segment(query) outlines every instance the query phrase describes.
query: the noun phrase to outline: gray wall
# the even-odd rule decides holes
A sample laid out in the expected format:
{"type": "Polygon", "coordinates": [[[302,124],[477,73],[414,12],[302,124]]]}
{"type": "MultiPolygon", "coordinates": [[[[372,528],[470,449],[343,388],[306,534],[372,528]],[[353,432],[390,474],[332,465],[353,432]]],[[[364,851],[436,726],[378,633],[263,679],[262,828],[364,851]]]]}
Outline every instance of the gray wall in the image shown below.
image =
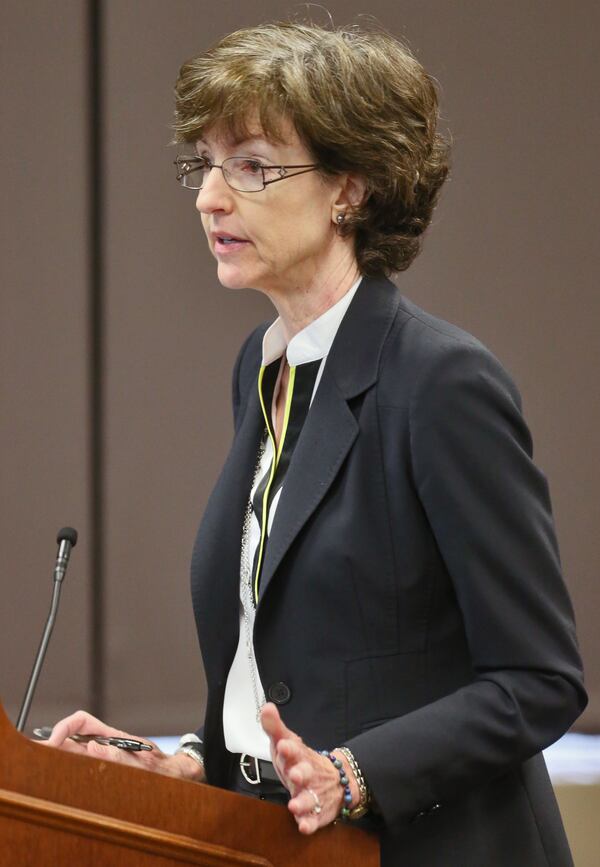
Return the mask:
{"type": "MultiPolygon", "coordinates": [[[[31,8],[12,0],[1,5],[4,199],[0,328],[2,426],[0,431],[2,591],[0,615],[0,697],[15,718],[49,604],[56,529],[69,522],[80,530],[47,663],[30,719],[31,724],[48,723],[79,706],[96,708],[108,721],[138,733],[186,732],[201,721],[205,690],[187,589],[189,557],[197,523],[230,441],[229,375],[237,348],[252,325],[272,315],[265,300],[248,292],[232,292],[219,287],[191,195],[179,189],[173,179],[170,131],[173,83],[180,63],[231,29],[286,14],[281,3],[104,0],[102,11],[102,235],[91,238],[89,4],[75,0],[44,0],[31,8]],[[101,358],[93,355],[94,277],[90,259],[101,242],[101,358]],[[98,382],[104,410],[99,421],[89,389],[98,382]]],[[[441,85],[444,120],[454,136],[454,167],[422,256],[398,281],[404,293],[428,309],[472,331],[494,350],[518,381],[536,444],[536,457],[550,481],[564,566],[575,604],[592,701],[579,726],[600,729],[600,650],[596,625],[600,463],[596,456],[599,299],[596,290],[598,200],[598,119],[591,106],[597,90],[598,8],[596,2],[449,2],[329,1],[334,21],[346,24],[367,7],[386,26],[406,38],[441,85]]]]}

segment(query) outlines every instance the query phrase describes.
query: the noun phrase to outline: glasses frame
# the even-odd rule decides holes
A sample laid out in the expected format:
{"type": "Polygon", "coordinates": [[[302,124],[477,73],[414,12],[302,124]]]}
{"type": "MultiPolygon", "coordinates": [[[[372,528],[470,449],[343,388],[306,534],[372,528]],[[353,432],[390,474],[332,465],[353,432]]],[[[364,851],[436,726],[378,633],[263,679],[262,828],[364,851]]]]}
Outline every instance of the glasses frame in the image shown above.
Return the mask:
{"type": "Polygon", "coordinates": [[[214,163],[206,157],[180,155],[173,161],[178,170],[176,179],[183,188],[198,191],[202,190],[204,185],[197,187],[189,187],[182,183],[182,179],[192,172],[182,172],[182,162],[198,166],[202,165],[208,169],[217,168],[221,170],[225,181],[230,188],[238,192],[251,193],[261,192],[269,185],[285,179],[290,178],[313,171],[318,168],[319,164],[279,165],[264,165],[254,157],[239,155],[227,158],[219,165],[214,163]],[[242,190],[232,185],[226,177],[226,165],[230,160],[248,160],[254,163],[261,169],[262,179],[262,188],[254,190],[242,190]],[[266,181],[265,170],[274,170],[278,172],[279,177],[266,181]],[[302,169],[292,174],[287,173],[289,169],[302,169]]]}

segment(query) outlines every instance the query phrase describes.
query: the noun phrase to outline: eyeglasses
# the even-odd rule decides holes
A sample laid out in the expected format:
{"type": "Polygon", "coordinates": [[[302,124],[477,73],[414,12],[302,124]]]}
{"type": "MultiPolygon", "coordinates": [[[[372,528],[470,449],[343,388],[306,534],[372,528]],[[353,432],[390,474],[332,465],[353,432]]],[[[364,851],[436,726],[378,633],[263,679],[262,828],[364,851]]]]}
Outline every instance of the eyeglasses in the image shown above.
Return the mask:
{"type": "Polygon", "coordinates": [[[184,188],[195,190],[201,190],[212,167],[220,169],[226,182],[232,189],[242,192],[258,192],[263,190],[267,185],[315,170],[319,166],[316,164],[271,166],[263,164],[254,158],[239,156],[227,158],[219,165],[212,163],[207,157],[181,155],[177,157],[174,162],[177,169],[176,178],[184,188]],[[275,173],[279,176],[268,180],[266,174],[275,173]],[[292,174],[287,173],[291,169],[300,169],[292,174]]]}

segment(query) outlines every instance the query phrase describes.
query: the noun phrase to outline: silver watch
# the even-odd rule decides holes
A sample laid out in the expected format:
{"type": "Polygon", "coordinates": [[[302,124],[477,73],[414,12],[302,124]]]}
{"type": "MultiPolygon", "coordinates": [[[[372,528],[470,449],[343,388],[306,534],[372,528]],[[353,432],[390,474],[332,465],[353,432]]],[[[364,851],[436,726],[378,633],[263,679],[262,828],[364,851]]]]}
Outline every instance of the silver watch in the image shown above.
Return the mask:
{"type": "Polygon", "coordinates": [[[180,738],[178,746],[175,752],[175,755],[182,753],[193,759],[204,769],[203,743],[199,737],[192,733],[187,733],[180,738]]]}

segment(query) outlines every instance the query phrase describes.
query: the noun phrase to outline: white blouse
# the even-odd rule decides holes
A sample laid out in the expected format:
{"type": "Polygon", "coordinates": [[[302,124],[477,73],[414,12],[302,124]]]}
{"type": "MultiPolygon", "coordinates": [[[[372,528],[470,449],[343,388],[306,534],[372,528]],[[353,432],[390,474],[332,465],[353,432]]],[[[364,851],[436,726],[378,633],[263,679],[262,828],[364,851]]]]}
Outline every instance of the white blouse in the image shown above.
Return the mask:
{"type": "MultiPolygon", "coordinates": [[[[246,640],[246,629],[254,630],[254,609],[248,612],[248,626],[244,622],[244,612],[240,601],[240,633],[236,653],[228,675],[223,706],[223,723],[226,748],[233,753],[245,753],[264,760],[271,760],[269,740],[258,721],[251,666],[253,666],[259,701],[263,703],[265,698],[253,651],[249,653],[246,640]]],[[[283,323],[279,317],[269,328],[263,338],[262,365],[267,366],[285,355],[290,368],[306,363],[321,360],[310,402],[314,399],[330,349],[340,324],[361,281],[360,277],[339,301],[298,333],[288,342],[285,336],[283,323]]],[[[260,481],[270,469],[274,457],[272,440],[268,436],[258,473],[250,495],[252,503],[260,481]]],[[[261,527],[253,510],[250,521],[248,560],[252,564],[261,538],[261,527]]],[[[275,495],[268,512],[267,539],[270,533],[276,511],[286,481],[275,495]]],[[[274,391],[271,409],[272,424],[275,429],[276,406],[283,368],[281,363],[274,391]]]]}

